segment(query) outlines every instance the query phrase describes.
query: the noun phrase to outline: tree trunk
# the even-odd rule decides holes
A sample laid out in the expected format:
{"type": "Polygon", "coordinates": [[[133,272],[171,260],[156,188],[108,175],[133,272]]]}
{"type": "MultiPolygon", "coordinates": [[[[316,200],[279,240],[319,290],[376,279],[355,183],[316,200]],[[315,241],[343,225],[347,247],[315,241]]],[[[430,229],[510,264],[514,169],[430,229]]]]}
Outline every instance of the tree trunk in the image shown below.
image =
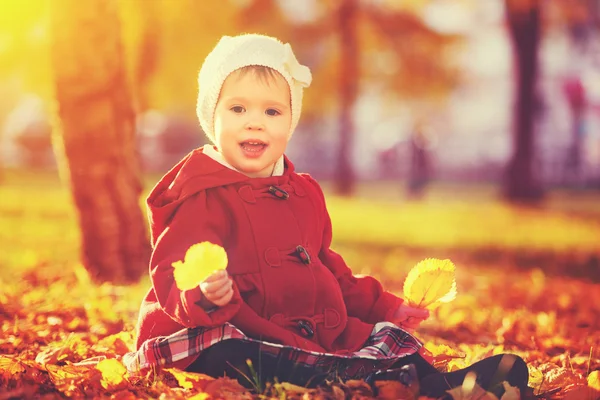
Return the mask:
{"type": "Polygon", "coordinates": [[[517,76],[517,85],[513,127],[513,154],[508,166],[505,187],[505,194],[510,200],[525,201],[536,201],[541,199],[543,194],[534,172],[534,117],[536,105],[535,90],[538,64],[537,55],[540,33],[540,5],[539,0],[507,0],[507,12],[508,26],[511,36],[516,60],[517,76]]]}
{"type": "Polygon", "coordinates": [[[62,177],[69,180],[79,219],[79,224],[82,234],[82,262],[93,280],[99,282],[129,283],[137,280],[147,271],[149,247],[139,200],[142,188],[135,142],[134,114],[131,97],[127,87],[118,13],[117,0],[54,0],[52,4],[52,60],[61,136],[55,140],[62,177]]]}
{"type": "Polygon", "coordinates": [[[142,35],[138,49],[135,64],[134,86],[133,88],[137,102],[138,112],[143,113],[147,111],[150,107],[149,84],[157,69],[159,61],[161,27],[159,21],[159,16],[158,3],[150,1],[138,3],[138,10],[142,23],[142,35]]]}
{"type": "Polygon", "coordinates": [[[354,136],[354,126],[352,113],[358,91],[359,71],[359,60],[356,28],[357,10],[357,0],[346,0],[341,2],[338,10],[339,36],[341,51],[339,75],[340,114],[339,119],[339,146],[336,173],[336,191],[343,196],[352,194],[355,179],[351,161],[354,136]]]}

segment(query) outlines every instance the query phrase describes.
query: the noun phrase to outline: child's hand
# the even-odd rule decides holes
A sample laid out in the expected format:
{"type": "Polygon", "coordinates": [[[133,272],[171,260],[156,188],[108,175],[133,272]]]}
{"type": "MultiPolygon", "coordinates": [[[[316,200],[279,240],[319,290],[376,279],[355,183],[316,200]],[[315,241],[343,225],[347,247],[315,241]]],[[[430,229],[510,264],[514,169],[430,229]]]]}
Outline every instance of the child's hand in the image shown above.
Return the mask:
{"type": "Polygon", "coordinates": [[[204,297],[201,302],[201,306],[206,309],[216,306],[225,306],[231,301],[234,292],[232,287],[233,283],[232,279],[228,275],[226,270],[220,270],[213,273],[200,284],[200,289],[204,297]],[[208,304],[203,300],[206,300],[210,303],[208,304]]]}
{"type": "Polygon", "coordinates": [[[428,318],[430,314],[429,310],[422,308],[418,308],[409,306],[404,303],[400,305],[392,318],[392,322],[398,325],[404,329],[412,333],[416,329],[417,329],[422,322],[428,318]]]}

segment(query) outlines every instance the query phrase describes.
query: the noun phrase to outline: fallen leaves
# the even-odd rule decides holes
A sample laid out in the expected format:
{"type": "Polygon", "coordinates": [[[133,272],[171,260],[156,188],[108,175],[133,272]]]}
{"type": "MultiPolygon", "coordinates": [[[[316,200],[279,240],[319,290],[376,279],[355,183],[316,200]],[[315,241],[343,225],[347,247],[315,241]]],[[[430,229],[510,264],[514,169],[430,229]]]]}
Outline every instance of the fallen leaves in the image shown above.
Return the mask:
{"type": "Polygon", "coordinates": [[[125,376],[127,372],[125,368],[121,362],[115,359],[106,359],[101,361],[96,365],[96,369],[100,371],[102,375],[101,383],[103,388],[108,389],[112,389],[117,388],[123,384],[126,380],[125,376]]]}
{"type": "Polygon", "coordinates": [[[214,378],[203,374],[188,372],[179,370],[174,368],[164,370],[174,376],[177,381],[179,386],[185,389],[193,389],[196,391],[200,391],[205,389],[208,383],[215,380],[214,378]]]}
{"type": "Polygon", "coordinates": [[[595,370],[590,373],[587,378],[587,383],[589,387],[595,390],[600,392],[600,372],[599,370],[595,370]]]}
{"type": "MultiPolygon", "coordinates": [[[[600,292],[598,284],[550,274],[587,263],[597,271],[598,225],[590,219],[585,221],[563,218],[558,213],[550,220],[544,210],[524,216],[516,209],[454,205],[445,209],[424,204],[409,205],[407,212],[398,212],[398,207],[382,210],[379,206],[367,211],[349,200],[350,211],[335,220],[337,249],[354,268],[371,268],[388,289],[400,295],[408,271],[403,268],[435,253],[461,261],[455,275],[462,293],[450,304],[440,304],[418,334],[433,355],[437,367],[452,370],[464,367],[485,357],[503,352],[514,352],[526,359],[530,370],[530,384],[541,397],[572,400],[597,400],[600,363],[600,292]],[[496,228],[488,236],[480,221],[488,217],[496,228]],[[527,265],[528,270],[515,269],[516,260],[527,265]],[[411,254],[410,246],[423,246],[417,255],[411,254]],[[517,224],[526,228],[519,232],[509,231],[517,224]],[[535,249],[559,249],[554,252],[535,252],[535,249]],[[390,215],[402,219],[390,224],[390,215]],[[422,224],[423,220],[436,220],[436,224],[422,224]],[[533,232],[530,228],[539,223],[544,225],[533,232]],[[444,250],[454,248],[454,254],[444,250]]],[[[71,220],[52,221],[32,216],[26,221],[19,216],[3,220],[0,238],[6,249],[0,260],[0,385],[3,398],[77,398],[110,397],[114,399],[159,399],[260,398],[259,394],[249,392],[235,381],[185,373],[177,379],[173,370],[160,372],[152,371],[142,377],[121,376],[115,363],[134,346],[134,329],[140,300],[148,289],[148,280],[129,287],[94,286],[77,260],[78,231],[71,220]],[[112,360],[114,379],[95,368],[104,360],[112,360]]],[[[400,395],[404,389],[395,383],[379,383],[375,390],[362,381],[349,381],[344,384],[337,382],[315,389],[300,388],[286,383],[273,384],[263,398],[318,399],[380,398],[400,395]]],[[[29,204],[39,208],[36,215],[49,206],[65,207],[67,194],[50,202],[29,204]]],[[[33,198],[19,194],[11,207],[21,207],[22,199],[33,198]]],[[[5,203],[7,186],[1,186],[0,201],[5,203]]],[[[334,199],[331,210],[333,219],[337,211],[334,199]]]]}
{"type": "Polygon", "coordinates": [[[406,386],[399,382],[395,381],[379,381],[375,383],[377,390],[377,398],[383,400],[414,399],[417,395],[418,387],[416,388],[406,386]]]}

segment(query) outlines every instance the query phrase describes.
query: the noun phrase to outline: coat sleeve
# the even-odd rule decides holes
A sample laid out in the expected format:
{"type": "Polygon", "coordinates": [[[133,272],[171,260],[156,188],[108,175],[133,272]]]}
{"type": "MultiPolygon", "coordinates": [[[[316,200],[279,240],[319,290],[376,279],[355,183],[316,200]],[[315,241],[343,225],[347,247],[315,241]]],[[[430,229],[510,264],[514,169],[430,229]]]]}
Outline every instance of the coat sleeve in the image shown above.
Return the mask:
{"type": "Polygon", "coordinates": [[[323,217],[323,236],[319,257],[325,266],[331,270],[340,285],[349,316],[358,318],[366,323],[377,323],[383,321],[389,321],[403,300],[390,292],[384,290],[380,282],[371,276],[354,276],[351,270],[340,255],[331,249],[332,235],[332,223],[326,207],[325,199],[321,188],[315,180],[308,176],[307,177],[319,193],[321,208],[320,212],[323,217]]]}
{"type": "Polygon", "coordinates": [[[158,302],[165,313],[178,323],[188,328],[197,327],[212,327],[220,325],[230,320],[233,315],[238,312],[242,301],[238,288],[234,285],[234,295],[231,302],[208,313],[199,305],[202,295],[199,286],[192,289],[182,291],[176,285],[174,278],[172,263],[179,260],[183,260],[187,249],[194,244],[206,241],[225,247],[224,240],[227,234],[228,227],[223,209],[216,204],[210,207],[206,192],[203,191],[183,201],[173,213],[171,218],[156,241],[152,254],[150,264],[150,273],[152,285],[158,302]]]}

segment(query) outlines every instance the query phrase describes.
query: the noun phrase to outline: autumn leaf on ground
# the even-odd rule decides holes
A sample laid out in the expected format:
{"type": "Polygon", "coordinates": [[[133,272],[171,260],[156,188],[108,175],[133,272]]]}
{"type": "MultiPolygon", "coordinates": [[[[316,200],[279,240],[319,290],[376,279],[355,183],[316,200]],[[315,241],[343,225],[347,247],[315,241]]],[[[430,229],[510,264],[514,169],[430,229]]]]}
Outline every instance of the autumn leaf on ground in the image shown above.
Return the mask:
{"type": "Polygon", "coordinates": [[[596,370],[597,371],[592,371],[588,376],[587,378],[588,386],[600,392],[600,371],[596,370]]]}
{"type": "Polygon", "coordinates": [[[444,344],[436,344],[431,342],[427,342],[424,347],[430,352],[433,358],[433,364],[438,368],[447,364],[450,360],[458,358],[465,358],[466,354],[463,352],[450,347],[444,344]]]}
{"type": "Polygon", "coordinates": [[[184,371],[174,368],[165,369],[165,371],[172,374],[177,381],[180,387],[187,389],[204,390],[208,382],[215,380],[214,378],[204,374],[184,371]]]}
{"type": "Polygon", "coordinates": [[[371,386],[363,380],[349,380],[344,383],[347,388],[354,394],[359,394],[366,397],[373,397],[373,392],[371,386]]]}
{"type": "Polygon", "coordinates": [[[172,263],[174,270],[174,276],[177,287],[181,290],[188,290],[196,287],[212,273],[217,270],[226,269],[228,261],[226,252],[221,246],[208,242],[202,242],[190,246],[186,253],[183,261],[179,261],[172,263]]]}
{"type": "Polygon", "coordinates": [[[563,400],[596,400],[600,399],[600,392],[588,386],[580,385],[573,385],[572,387],[566,388],[564,392],[564,396],[563,400]]]}
{"type": "Polygon", "coordinates": [[[416,397],[418,389],[415,385],[411,386],[407,386],[397,381],[376,381],[375,385],[377,389],[377,399],[394,400],[402,399],[407,400],[413,399],[416,397]]]}
{"type": "Polygon", "coordinates": [[[119,386],[121,384],[125,381],[125,375],[127,372],[125,368],[121,362],[115,359],[106,359],[101,361],[96,365],[96,369],[102,373],[102,378],[101,382],[102,386],[106,389],[119,386]]]}
{"type": "Polygon", "coordinates": [[[203,392],[199,393],[187,398],[187,400],[208,400],[210,399],[210,395],[206,393],[201,393],[203,392]]]}
{"type": "Polygon", "coordinates": [[[214,398],[237,399],[241,400],[252,399],[253,397],[237,380],[225,377],[223,378],[219,378],[209,382],[205,389],[205,392],[214,398]]]}
{"type": "Polygon", "coordinates": [[[18,374],[24,372],[25,368],[23,364],[17,359],[13,357],[4,355],[0,355],[0,374],[9,376],[18,374]]]}
{"type": "Polygon", "coordinates": [[[52,381],[56,389],[62,393],[67,397],[89,397],[89,394],[86,395],[86,388],[91,381],[90,379],[93,374],[94,369],[87,366],[82,366],[70,365],[60,366],[52,364],[45,364],[45,368],[51,381],[52,381]]]}
{"type": "Polygon", "coordinates": [[[314,392],[314,390],[301,386],[295,385],[291,383],[285,382],[278,382],[273,384],[272,393],[275,398],[285,398],[289,399],[302,398],[310,398],[310,394],[314,392]]]}
{"type": "Polygon", "coordinates": [[[411,306],[420,308],[435,307],[442,303],[447,303],[455,299],[457,293],[455,275],[455,265],[449,260],[442,260],[430,258],[420,262],[411,269],[406,278],[403,289],[404,297],[411,306]]]}

